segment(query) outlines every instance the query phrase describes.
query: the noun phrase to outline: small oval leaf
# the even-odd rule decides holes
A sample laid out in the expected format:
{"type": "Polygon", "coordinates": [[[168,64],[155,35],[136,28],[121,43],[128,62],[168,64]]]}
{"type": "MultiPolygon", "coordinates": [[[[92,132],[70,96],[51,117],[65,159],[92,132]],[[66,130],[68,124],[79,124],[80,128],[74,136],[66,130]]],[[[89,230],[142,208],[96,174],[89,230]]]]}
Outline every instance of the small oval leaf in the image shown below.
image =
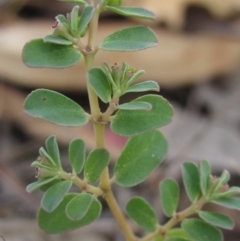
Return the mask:
{"type": "Polygon", "coordinates": [[[211,202],[230,209],[239,210],[240,212],[240,198],[232,197],[216,197],[215,199],[211,201],[211,202]]]}
{"type": "Polygon", "coordinates": [[[206,194],[209,188],[210,177],[211,173],[211,167],[208,161],[205,160],[201,162],[200,167],[200,182],[201,190],[203,194],[203,195],[207,195],[206,194]]]}
{"type": "Polygon", "coordinates": [[[107,77],[102,69],[98,68],[93,68],[89,71],[88,72],[88,81],[90,85],[101,100],[105,103],[106,103],[110,102],[111,98],[111,86],[109,82],[107,77]]]}
{"type": "Polygon", "coordinates": [[[84,141],[80,139],[76,139],[72,141],[71,142],[69,146],[69,157],[72,168],[76,174],[79,174],[82,170],[84,165],[86,153],[86,147],[84,141]]]}
{"type": "Polygon", "coordinates": [[[154,32],[149,28],[142,26],[138,26],[136,27],[132,27],[123,29],[112,34],[105,38],[99,47],[100,49],[108,51],[136,51],[141,50],[152,47],[157,46],[158,41],[156,36],[154,32]]]}
{"type": "Polygon", "coordinates": [[[171,217],[175,213],[178,206],[179,200],[179,187],[177,182],[171,179],[164,179],[160,184],[160,198],[162,206],[164,213],[167,217],[171,217]]]}
{"type": "Polygon", "coordinates": [[[76,33],[78,30],[78,20],[79,6],[75,6],[72,10],[70,15],[71,19],[71,29],[76,33]]]}
{"type": "Polygon", "coordinates": [[[182,166],[182,173],[184,185],[188,196],[190,201],[193,202],[201,195],[200,184],[200,175],[198,166],[194,163],[184,163],[182,166]]]}
{"type": "Polygon", "coordinates": [[[157,83],[154,81],[145,81],[141,83],[138,83],[129,87],[124,93],[137,92],[154,91],[158,92],[160,89],[158,83],[157,83]]]}
{"type": "Polygon", "coordinates": [[[37,68],[66,68],[72,66],[76,64],[82,59],[82,55],[77,49],[72,46],[49,43],[44,43],[43,39],[35,39],[25,44],[23,51],[22,57],[23,61],[27,66],[37,68]]]}
{"type": "Polygon", "coordinates": [[[43,180],[39,180],[30,184],[26,187],[26,191],[29,193],[30,193],[49,183],[53,181],[58,178],[58,176],[54,176],[54,177],[42,179],[43,180]]]}
{"type": "Polygon", "coordinates": [[[130,187],[138,184],[146,179],[149,175],[162,161],[167,151],[167,142],[164,137],[158,130],[153,130],[148,132],[135,136],[129,139],[117,161],[114,171],[117,183],[121,186],[126,187],[130,187]]]}
{"type": "Polygon", "coordinates": [[[116,114],[113,118],[111,123],[111,127],[112,131],[119,135],[125,136],[129,136],[138,134],[152,129],[158,128],[171,122],[173,114],[173,110],[171,105],[163,97],[156,95],[145,95],[147,96],[140,97],[129,103],[142,102],[147,102],[152,105],[152,109],[147,112],[144,110],[138,110],[134,111],[130,110],[118,110],[116,114]]]}
{"type": "Polygon", "coordinates": [[[110,159],[110,155],[108,151],[105,149],[96,149],[92,151],[88,155],[84,169],[84,178],[88,180],[89,182],[93,183],[97,182],[100,177],[101,174],[105,168],[109,163],[110,159]]]}
{"type": "Polygon", "coordinates": [[[154,232],[157,228],[158,224],[158,221],[157,216],[155,212],[151,206],[147,201],[140,197],[134,197],[128,202],[126,207],[126,211],[130,218],[131,218],[139,225],[143,228],[150,232],[154,232]]]}
{"type": "Polygon", "coordinates": [[[232,219],[224,215],[217,213],[213,212],[199,211],[198,215],[199,215],[200,219],[201,218],[205,221],[213,225],[218,227],[232,230],[234,226],[234,223],[232,219]]]}
{"type": "Polygon", "coordinates": [[[81,193],[75,197],[67,204],[66,209],[66,214],[69,219],[73,221],[77,221],[82,219],[85,216],[89,209],[93,201],[93,196],[87,193],[81,193]]]}
{"type": "Polygon", "coordinates": [[[55,210],[60,203],[67,192],[68,192],[72,185],[72,182],[70,181],[63,181],[54,185],[47,190],[44,195],[41,201],[41,205],[42,207],[45,211],[50,213],[55,210]]]}
{"type": "Polygon", "coordinates": [[[84,32],[92,17],[94,10],[95,9],[91,6],[86,6],[83,11],[81,15],[79,24],[78,31],[80,35],[84,32]]]}
{"type": "Polygon", "coordinates": [[[63,95],[57,92],[49,90],[43,89],[39,89],[34,91],[29,95],[25,101],[24,106],[25,111],[32,116],[41,118],[45,120],[59,125],[68,126],[79,126],[84,125],[88,122],[88,118],[81,106],[80,106],[75,102],[63,95]]]}
{"type": "Polygon", "coordinates": [[[91,205],[86,214],[81,220],[77,221],[73,221],[69,220],[66,214],[65,210],[67,205],[72,199],[78,195],[79,194],[67,194],[64,198],[62,202],[60,204],[52,213],[48,213],[41,208],[38,213],[38,221],[39,227],[49,234],[55,234],[74,229],[87,225],[93,222],[97,219],[98,219],[101,213],[102,207],[100,202],[96,199],[94,199],[91,205]]]}
{"type": "Polygon", "coordinates": [[[118,106],[118,109],[125,110],[141,110],[150,111],[152,107],[152,105],[150,103],[141,101],[137,101],[139,102],[131,102],[122,104],[118,106]]]}
{"type": "Polygon", "coordinates": [[[52,159],[58,167],[61,167],[61,163],[59,151],[58,145],[56,140],[56,136],[51,136],[46,140],[45,144],[47,149],[48,154],[50,155],[52,159]]]}
{"type": "Polygon", "coordinates": [[[148,10],[143,8],[133,7],[124,6],[118,7],[106,6],[105,8],[108,10],[118,14],[121,15],[129,17],[135,17],[139,18],[155,20],[156,19],[156,15],[152,12],[148,10]]]}
{"type": "Polygon", "coordinates": [[[223,236],[220,230],[203,221],[196,219],[189,219],[182,222],[181,226],[186,233],[196,241],[223,241],[223,236]]]}

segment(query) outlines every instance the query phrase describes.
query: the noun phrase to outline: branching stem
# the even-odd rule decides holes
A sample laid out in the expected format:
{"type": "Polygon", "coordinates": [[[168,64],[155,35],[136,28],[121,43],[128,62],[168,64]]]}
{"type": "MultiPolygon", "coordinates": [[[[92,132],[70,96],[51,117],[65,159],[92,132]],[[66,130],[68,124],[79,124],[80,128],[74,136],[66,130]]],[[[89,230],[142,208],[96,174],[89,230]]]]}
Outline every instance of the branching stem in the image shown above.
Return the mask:
{"type": "Polygon", "coordinates": [[[175,214],[165,225],[161,226],[159,226],[157,230],[154,232],[147,235],[141,239],[139,240],[142,241],[151,241],[155,238],[160,236],[164,237],[168,231],[174,227],[179,223],[186,219],[186,218],[195,214],[200,210],[205,203],[207,203],[206,197],[202,197],[196,202],[192,203],[189,207],[184,210],[180,212],[175,214]]]}

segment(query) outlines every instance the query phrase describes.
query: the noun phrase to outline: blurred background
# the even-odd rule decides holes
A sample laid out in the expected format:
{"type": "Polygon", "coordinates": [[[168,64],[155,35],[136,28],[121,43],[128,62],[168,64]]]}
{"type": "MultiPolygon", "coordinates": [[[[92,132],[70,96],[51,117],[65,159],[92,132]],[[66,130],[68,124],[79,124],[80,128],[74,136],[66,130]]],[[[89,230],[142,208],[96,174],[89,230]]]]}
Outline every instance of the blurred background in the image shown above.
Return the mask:
{"type": "MultiPolygon", "coordinates": [[[[160,94],[169,100],[175,110],[173,123],[161,129],[169,142],[169,152],[164,163],[152,175],[146,182],[131,189],[121,189],[114,186],[116,195],[123,209],[129,198],[135,195],[142,195],[152,203],[157,211],[161,222],[165,221],[159,202],[158,191],[159,182],[165,177],[175,178],[181,184],[180,171],[181,163],[185,161],[200,161],[207,158],[212,164],[214,175],[219,175],[223,169],[228,169],[232,174],[231,185],[240,185],[240,0],[125,0],[125,5],[137,5],[153,11],[157,14],[156,22],[125,18],[106,13],[100,20],[99,41],[115,30],[138,24],[145,24],[152,27],[158,36],[159,47],[134,53],[122,53],[100,52],[96,60],[96,66],[105,61],[110,65],[127,61],[131,67],[146,70],[143,80],[157,80],[161,88],[160,94]]],[[[82,64],[64,70],[32,69],[25,67],[21,60],[21,52],[25,43],[34,38],[40,38],[52,32],[51,27],[55,21],[54,17],[58,14],[65,14],[71,11],[73,4],[65,4],[52,0],[0,0],[0,6],[0,235],[4,236],[6,241],[36,241],[40,240],[99,241],[105,240],[118,241],[123,240],[118,228],[103,201],[104,209],[101,218],[89,227],[55,236],[48,236],[37,227],[36,216],[42,194],[40,191],[30,195],[25,192],[25,186],[34,180],[34,170],[29,165],[38,157],[38,149],[49,135],[55,134],[60,145],[63,163],[68,167],[68,143],[75,138],[84,138],[90,151],[94,146],[91,125],[78,128],[63,128],[28,116],[23,110],[23,102],[28,93],[37,88],[47,88],[59,91],[74,99],[87,110],[89,109],[83,68],[82,64]]],[[[107,130],[107,145],[112,155],[113,163],[127,140],[115,136],[107,130]]],[[[221,208],[221,212],[226,213],[236,221],[235,231],[224,231],[225,240],[240,241],[240,213],[228,211],[221,208]]],[[[183,191],[179,209],[184,208],[189,203],[183,191]]],[[[134,99],[138,95],[127,95],[125,99],[134,99]]],[[[142,233],[132,224],[138,234],[142,233]]],[[[207,209],[214,209],[209,205],[207,209]]]]}

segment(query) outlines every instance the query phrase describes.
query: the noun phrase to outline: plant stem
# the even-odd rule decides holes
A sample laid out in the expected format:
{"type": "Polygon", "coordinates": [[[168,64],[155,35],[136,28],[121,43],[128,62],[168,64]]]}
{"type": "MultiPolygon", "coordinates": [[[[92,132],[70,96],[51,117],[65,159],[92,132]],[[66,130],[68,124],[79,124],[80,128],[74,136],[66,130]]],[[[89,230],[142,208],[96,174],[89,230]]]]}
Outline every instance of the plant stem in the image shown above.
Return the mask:
{"type": "MultiPolygon", "coordinates": [[[[99,186],[101,190],[107,192],[104,196],[107,203],[122,231],[127,241],[136,241],[136,237],[125,219],[123,214],[117,202],[116,201],[111,189],[111,182],[109,176],[109,171],[107,166],[102,173],[100,177],[100,182],[99,186]]],[[[99,107],[98,97],[87,81],[87,87],[89,99],[91,114],[93,121],[94,130],[96,147],[99,148],[105,148],[105,124],[101,122],[102,114],[99,107]]],[[[86,48],[85,61],[86,71],[89,71],[93,67],[94,63],[94,57],[96,53],[96,48],[95,44],[98,25],[99,14],[101,6],[99,6],[93,11],[95,11],[89,26],[89,30],[88,41],[86,48]]],[[[91,191],[96,191],[95,189],[91,191]]]]}
{"type": "Polygon", "coordinates": [[[120,208],[111,190],[109,190],[104,197],[111,211],[115,218],[123,233],[127,241],[135,241],[137,240],[133,232],[130,227],[126,221],[120,208]]]}

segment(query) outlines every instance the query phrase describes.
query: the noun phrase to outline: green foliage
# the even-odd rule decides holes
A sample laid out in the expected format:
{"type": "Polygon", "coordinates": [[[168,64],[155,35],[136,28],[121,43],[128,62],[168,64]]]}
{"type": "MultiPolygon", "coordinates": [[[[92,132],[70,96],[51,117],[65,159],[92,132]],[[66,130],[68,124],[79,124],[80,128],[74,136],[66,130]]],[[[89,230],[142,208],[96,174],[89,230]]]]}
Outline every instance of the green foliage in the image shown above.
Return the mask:
{"type": "Polygon", "coordinates": [[[59,177],[55,176],[53,177],[40,180],[37,181],[32,183],[27,186],[26,191],[30,193],[49,183],[58,178],[59,177]]]}
{"type": "Polygon", "coordinates": [[[45,192],[41,202],[41,207],[38,213],[38,223],[41,229],[50,234],[58,233],[82,227],[93,222],[100,216],[102,207],[98,197],[102,197],[110,208],[122,231],[126,240],[163,241],[223,241],[222,232],[217,228],[233,229],[234,223],[230,218],[221,214],[202,210],[205,204],[212,203],[226,207],[230,209],[240,210],[239,187],[228,187],[230,175],[225,169],[219,177],[212,176],[209,162],[205,160],[198,165],[194,163],[183,163],[182,168],[182,177],[187,194],[191,202],[189,207],[178,212],[179,196],[180,191],[177,182],[168,178],[161,181],[159,188],[161,205],[164,213],[169,219],[165,224],[159,224],[157,216],[151,204],[141,197],[130,198],[126,206],[126,211],[129,217],[149,233],[142,238],[136,237],[122,213],[112,190],[112,185],[116,183],[123,187],[131,187],[141,183],[161,164],[167,152],[168,145],[166,139],[157,129],[171,122],[173,115],[172,106],[162,96],[150,94],[141,96],[134,100],[124,103],[121,98],[124,94],[151,91],[159,92],[159,84],[152,80],[137,82],[139,77],[144,74],[144,70],[137,70],[124,62],[120,65],[115,64],[110,67],[104,61],[101,67],[93,67],[94,57],[99,50],[114,51],[136,51],[156,46],[158,41],[154,31],[144,26],[139,26],[122,29],[111,34],[104,39],[102,43],[96,43],[99,16],[103,11],[108,10],[123,16],[149,19],[153,20],[156,16],[151,12],[142,8],[121,6],[124,0],[106,0],[96,1],[74,0],[61,0],[59,1],[78,4],[65,16],[61,14],[56,16],[56,23],[53,27],[53,33],[48,35],[43,38],[30,41],[24,47],[22,57],[25,64],[31,67],[62,68],[69,67],[76,64],[84,57],[86,72],[87,82],[91,114],[87,114],[82,107],[62,94],[50,90],[40,89],[32,92],[27,98],[24,105],[26,112],[31,115],[59,125],[76,127],[89,123],[93,125],[96,147],[92,149],[86,158],[86,145],[82,139],[73,139],[69,145],[69,162],[73,172],[66,172],[62,166],[58,145],[55,136],[51,136],[45,141],[46,149],[42,146],[39,150],[40,156],[31,164],[35,169],[37,181],[27,185],[27,191],[32,192],[39,189],[45,192]],[[110,128],[115,134],[128,137],[128,141],[116,161],[114,169],[114,175],[110,177],[110,153],[105,144],[105,125],[110,125],[110,128]],[[68,193],[73,185],[81,190],[77,193],[68,193]],[[106,105],[106,110],[98,104],[99,99],[106,105]],[[199,219],[191,219],[191,215],[198,215],[199,219]]]}
{"type": "Polygon", "coordinates": [[[107,77],[102,69],[98,68],[92,68],[88,73],[88,81],[91,86],[101,100],[105,103],[106,103],[110,102],[111,98],[111,92],[112,92],[110,83],[109,82],[107,77]]]}
{"type": "Polygon", "coordinates": [[[64,181],[56,184],[49,188],[45,193],[42,199],[41,204],[42,207],[45,211],[50,213],[55,210],[60,203],[67,192],[68,192],[72,185],[72,182],[70,181],[64,181]]]}
{"type": "Polygon", "coordinates": [[[72,141],[71,142],[69,146],[69,159],[74,172],[77,174],[79,174],[82,170],[84,165],[86,152],[85,149],[86,149],[84,141],[80,139],[76,139],[72,141]]]}
{"type": "Polygon", "coordinates": [[[68,126],[79,126],[84,125],[88,122],[88,118],[81,106],[76,103],[70,99],[63,95],[54,91],[42,89],[40,89],[32,92],[27,98],[25,102],[24,107],[25,111],[32,116],[41,118],[45,120],[59,125],[68,126]]]}
{"type": "Polygon", "coordinates": [[[56,137],[55,136],[51,136],[46,140],[45,144],[46,144],[47,151],[49,154],[49,155],[56,165],[56,166],[61,167],[61,163],[59,151],[58,146],[56,139],[56,137]]]}
{"type": "Polygon", "coordinates": [[[66,208],[66,214],[69,219],[73,221],[78,221],[82,219],[87,213],[91,205],[94,200],[93,196],[87,193],[81,193],[73,198],[67,205],[66,208]]]}
{"type": "Polygon", "coordinates": [[[61,233],[61,232],[70,230],[82,227],[91,223],[98,219],[101,213],[101,209],[102,209],[100,202],[94,198],[88,210],[82,219],[78,221],[73,221],[68,218],[66,214],[66,207],[69,202],[75,197],[79,194],[67,194],[64,198],[62,202],[60,204],[53,212],[49,213],[45,211],[45,210],[41,208],[38,213],[38,223],[41,229],[42,229],[47,233],[52,234],[61,233]]]}
{"type": "Polygon", "coordinates": [[[136,198],[132,198],[127,204],[126,209],[127,214],[139,225],[145,229],[150,232],[154,232],[157,228],[158,224],[158,219],[155,212],[147,201],[140,197],[134,197],[136,198]]]}
{"type": "Polygon", "coordinates": [[[198,214],[203,220],[213,225],[221,228],[230,229],[230,230],[233,229],[234,225],[233,220],[226,216],[221,214],[212,212],[200,211],[198,214]]]}
{"type": "Polygon", "coordinates": [[[78,33],[79,31],[80,36],[84,36],[84,34],[86,30],[87,26],[89,23],[92,17],[94,9],[92,6],[88,6],[86,7],[85,7],[81,15],[78,28],[78,33]]]}
{"type": "Polygon", "coordinates": [[[140,97],[131,102],[145,102],[150,103],[152,107],[150,111],[142,110],[119,110],[113,118],[111,123],[111,127],[112,131],[119,135],[126,136],[136,135],[149,130],[158,128],[167,124],[171,122],[173,114],[173,110],[171,106],[163,97],[155,95],[145,95],[147,96],[140,97]]]}
{"type": "Polygon", "coordinates": [[[202,161],[200,167],[200,177],[201,175],[200,182],[201,190],[204,196],[205,195],[206,195],[208,190],[210,179],[211,172],[211,168],[209,162],[207,161],[202,161]]]}
{"type": "Polygon", "coordinates": [[[112,34],[105,38],[99,47],[100,49],[108,51],[135,51],[142,50],[147,48],[156,46],[158,42],[157,38],[154,32],[149,28],[142,26],[138,26],[136,27],[132,27],[123,29],[112,34]]]}
{"type": "Polygon", "coordinates": [[[171,217],[175,213],[178,206],[179,198],[179,187],[175,180],[168,179],[164,179],[160,184],[160,196],[162,207],[164,212],[167,217],[171,217]]]}
{"type": "MultiPolygon", "coordinates": [[[[24,46],[23,53],[22,57],[25,64],[30,67],[39,68],[66,68],[74,65],[78,63],[82,58],[82,54],[76,49],[71,46],[68,45],[58,44],[46,42],[46,43],[41,39],[36,39],[29,42],[24,46]]],[[[48,36],[46,40],[50,40],[48,36]]]]}
{"type": "Polygon", "coordinates": [[[93,183],[97,182],[100,177],[101,174],[105,167],[109,164],[110,159],[110,155],[109,152],[105,149],[93,149],[95,150],[91,151],[87,158],[86,163],[84,169],[84,175],[87,180],[92,183],[93,183]]]}
{"type": "Polygon", "coordinates": [[[139,18],[155,20],[156,19],[156,15],[152,12],[148,10],[142,8],[130,7],[118,7],[106,6],[105,8],[108,10],[118,14],[121,15],[129,17],[135,17],[139,18]]]}
{"type": "Polygon", "coordinates": [[[118,159],[114,170],[116,181],[120,186],[126,187],[130,187],[138,184],[145,180],[149,175],[162,161],[167,151],[167,143],[165,139],[161,133],[155,129],[151,131],[147,132],[130,138],[124,148],[118,159]]]}
{"type": "Polygon", "coordinates": [[[194,241],[222,241],[223,239],[223,237],[221,231],[218,229],[203,221],[196,219],[190,219],[183,221],[181,225],[184,230],[188,235],[194,239],[194,241]]]}
{"type": "Polygon", "coordinates": [[[199,196],[201,195],[200,184],[200,178],[199,169],[196,164],[192,163],[184,163],[182,167],[182,170],[183,180],[187,194],[191,202],[192,202],[196,201],[199,196]]]}

